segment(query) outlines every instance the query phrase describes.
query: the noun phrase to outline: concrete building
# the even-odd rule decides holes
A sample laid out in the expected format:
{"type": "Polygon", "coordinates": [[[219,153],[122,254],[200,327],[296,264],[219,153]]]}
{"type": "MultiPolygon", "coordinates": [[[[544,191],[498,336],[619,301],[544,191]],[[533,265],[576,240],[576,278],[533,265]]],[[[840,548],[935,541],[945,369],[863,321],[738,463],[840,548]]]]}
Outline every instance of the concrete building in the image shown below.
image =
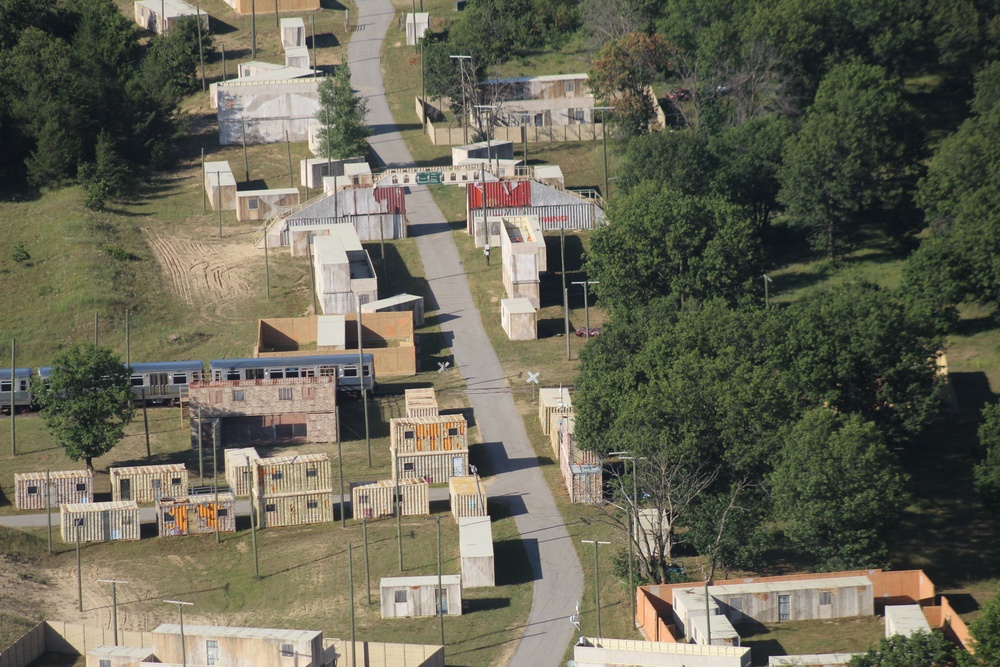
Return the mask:
{"type": "Polygon", "coordinates": [[[478,475],[453,475],[449,480],[449,491],[450,505],[453,516],[457,519],[469,517],[488,517],[487,497],[481,480],[478,475]]]}
{"type": "Polygon", "coordinates": [[[488,516],[458,517],[462,588],[491,587],[495,586],[495,562],[491,520],[488,516]]]}
{"type": "Polygon", "coordinates": [[[87,651],[86,658],[86,667],[139,667],[140,663],[147,662],[155,662],[155,655],[153,649],[148,647],[117,646],[101,645],[87,651]]]}
{"type": "Polygon", "coordinates": [[[501,299],[501,327],[511,341],[532,340],[537,339],[537,311],[530,298],[522,297],[518,298],[501,299]]]}
{"type": "Polygon", "coordinates": [[[576,446],[574,433],[575,417],[570,415],[560,420],[558,436],[559,446],[559,464],[570,501],[574,503],[603,503],[603,468],[600,456],[594,452],[580,449],[576,446]]]}
{"type": "Polygon", "coordinates": [[[156,500],[156,513],[159,537],[179,536],[218,532],[235,532],[236,526],[235,495],[230,492],[219,492],[218,494],[212,493],[193,494],[177,498],[162,498],[156,500]]]}
{"type": "Polygon", "coordinates": [[[225,449],[224,464],[226,481],[231,491],[238,497],[250,496],[252,484],[252,461],[261,458],[255,448],[247,448],[225,449]]]}
{"type": "MultiPolygon", "coordinates": [[[[319,10],[321,6],[320,0],[275,0],[264,7],[260,2],[256,8],[257,12],[270,11],[275,11],[275,5],[278,12],[298,12],[319,10]]],[[[250,14],[254,6],[254,0],[222,0],[239,14],[246,15],[250,14]]]]}
{"type": "Polygon", "coordinates": [[[111,502],[74,503],[64,504],[60,508],[60,519],[61,537],[65,543],[74,543],[78,537],[81,542],[101,542],[123,540],[140,540],[140,524],[138,504],[134,501],[113,501],[111,502]]]}
{"type": "Polygon", "coordinates": [[[435,389],[432,387],[405,389],[404,391],[405,413],[407,418],[422,417],[435,417],[439,415],[439,407],[437,402],[435,389]]]}
{"type": "Polygon", "coordinates": [[[282,46],[285,49],[296,47],[302,47],[306,46],[306,31],[304,21],[301,17],[296,17],[292,18],[282,18],[279,23],[281,36],[282,46]]]}
{"type": "MultiPolygon", "coordinates": [[[[258,358],[275,357],[301,357],[358,352],[357,317],[354,312],[345,315],[296,317],[259,320],[257,344],[253,355],[258,358]]],[[[371,354],[379,377],[414,375],[416,371],[416,352],[412,315],[407,312],[381,312],[361,315],[362,340],[365,354],[371,354]]]]}
{"type": "Polygon", "coordinates": [[[337,395],[337,378],[332,375],[294,378],[247,380],[219,380],[192,382],[189,386],[189,400],[193,434],[197,433],[196,426],[199,409],[203,420],[220,418],[223,444],[234,441],[270,443],[315,442],[336,442],[339,436],[336,415],[337,395]]]}
{"type": "MultiPolygon", "coordinates": [[[[254,82],[281,81],[315,76],[315,71],[308,67],[302,68],[262,61],[246,61],[238,64],[237,71],[240,83],[245,84],[254,82]]],[[[215,101],[216,97],[213,88],[210,87],[210,99],[215,101]]],[[[210,84],[213,86],[218,84],[210,84]]]]}
{"type": "Polygon", "coordinates": [[[728,618],[724,614],[719,602],[709,594],[706,599],[704,589],[692,588],[674,589],[674,599],[673,608],[677,630],[685,633],[688,642],[696,644],[708,644],[726,646],[740,646],[739,635],[728,618]],[[709,624],[711,633],[711,640],[709,640],[709,624]]]}
{"type": "Polygon", "coordinates": [[[424,515],[430,514],[429,495],[429,485],[423,479],[404,479],[396,481],[384,480],[367,484],[351,485],[353,519],[376,518],[395,515],[395,502],[394,498],[399,490],[401,516],[424,515]]]}
{"type": "Polygon", "coordinates": [[[472,162],[493,161],[499,160],[504,161],[515,160],[513,141],[482,141],[464,145],[452,147],[452,165],[459,165],[468,164],[472,162]]]}
{"type": "Polygon", "coordinates": [[[319,109],[318,78],[296,78],[281,80],[235,80],[217,83],[214,88],[213,108],[217,109],[220,145],[240,144],[245,136],[246,144],[259,144],[283,142],[287,139],[293,142],[308,140],[310,126],[315,122],[315,115],[319,109]]]}
{"type": "Polygon", "coordinates": [[[414,326],[424,326],[424,298],[404,293],[370,302],[362,305],[362,313],[395,312],[400,312],[407,311],[412,313],[414,326]]]}
{"type": "Polygon", "coordinates": [[[565,190],[565,179],[562,171],[560,165],[538,165],[533,168],[533,173],[534,179],[543,184],[558,190],[565,190]]]}
{"type": "Polygon", "coordinates": [[[441,589],[438,588],[439,579],[436,575],[391,577],[382,578],[380,582],[381,614],[382,619],[429,616],[435,616],[438,612],[438,603],[442,604],[441,614],[454,616],[462,614],[462,590],[461,575],[451,574],[441,576],[441,589]]]}
{"type": "Polygon", "coordinates": [[[299,46],[297,47],[289,47],[285,49],[284,58],[286,67],[305,68],[309,68],[311,63],[311,57],[309,49],[305,46],[299,46]]]}
{"type": "Polygon", "coordinates": [[[236,209],[238,221],[254,221],[265,220],[278,215],[300,203],[300,192],[294,188],[280,188],[274,189],[241,191],[236,193],[236,209]]]}
{"type": "MultiPolygon", "coordinates": [[[[268,225],[267,234],[270,247],[291,246],[292,256],[306,256],[309,240],[314,237],[329,235],[331,230],[343,225],[352,227],[360,240],[366,242],[406,238],[406,216],[404,188],[395,186],[381,186],[374,188],[352,188],[323,194],[301,205],[298,209],[277,218],[268,225]]],[[[263,247],[263,237],[257,243],[258,247],[263,247]]]]}
{"type": "Polygon", "coordinates": [[[405,13],[406,45],[413,46],[417,45],[418,41],[424,37],[429,28],[429,13],[424,12],[412,13],[405,13]]]}
{"type": "Polygon", "coordinates": [[[792,581],[764,582],[710,586],[709,593],[718,603],[733,625],[738,626],[750,620],[761,623],[838,618],[854,616],[871,616],[874,612],[873,585],[867,577],[857,576],[792,581]]]}
{"type": "Polygon", "coordinates": [[[889,638],[895,635],[909,636],[916,633],[921,632],[929,634],[932,630],[920,605],[892,605],[885,607],[885,637],[889,638]]]}
{"type": "Polygon", "coordinates": [[[183,464],[165,464],[161,465],[121,467],[109,467],[112,501],[134,501],[140,503],[153,503],[157,498],[182,496],[188,494],[188,472],[183,464]]]}
{"type": "Polygon", "coordinates": [[[14,477],[15,495],[15,504],[18,510],[43,510],[49,508],[58,509],[60,505],[67,503],[88,503],[94,501],[93,482],[93,474],[89,469],[76,470],[41,472],[15,473],[14,477]],[[48,502],[45,498],[48,491],[48,502]]]}
{"type": "Polygon", "coordinates": [[[487,98],[496,100],[499,107],[495,112],[503,125],[518,126],[525,124],[539,127],[559,125],[594,124],[596,120],[594,114],[595,99],[590,91],[588,74],[584,73],[551,75],[486,80],[483,84],[487,98]]]}
{"type": "Polygon", "coordinates": [[[378,300],[378,280],[369,255],[362,245],[354,228],[347,225],[336,225],[330,229],[328,235],[313,238],[313,262],[317,297],[322,314],[343,314],[356,312],[360,304],[378,300]]]}
{"type": "Polygon", "coordinates": [[[158,34],[163,32],[165,28],[168,32],[177,21],[188,18],[196,20],[200,17],[203,30],[207,31],[209,26],[208,15],[196,7],[182,0],[139,0],[134,3],[134,13],[136,23],[145,29],[158,34]]]}
{"type": "Polygon", "coordinates": [[[237,192],[237,186],[236,181],[228,161],[216,161],[204,163],[204,184],[208,200],[213,210],[219,210],[220,206],[224,210],[236,210],[237,192]]]}
{"type": "Polygon", "coordinates": [[[344,176],[345,165],[353,163],[363,163],[366,158],[359,156],[354,158],[337,159],[318,157],[304,159],[300,161],[300,182],[302,186],[314,189],[322,187],[323,178],[329,176],[344,176]]]}
{"type": "Polygon", "coordinates": [[[539,417],[543,433],[548,436],[551,430],[552,416],[556,414],[564,415],[573,413],[572,399],[568,388],[561,387],[557,388],[539,388],[539,417]]]}
{"type": "Polygon", "coordinates": [[[746,647],[714,646],[676,643],[583,637],[574,648],[574,662],[577,667],[752,667],[751,650],[746,647]]]}
{"type": "Polygon", "coordinates": [[[527,298],[535,309],[540,308],[540,274],[547,271],[547,250],[537,217],[533,216],[510,216],[501,219],[501,245],[502,279],[508,298],[527,298]]]}
{"type": "Polygon", "coordinates": [[[174,624],[162,624],[151,632],[154,652],[158,661],[168,664],[213,665],[221,667],[325,667],[323,637],[320,631],[311,631],[195,625],[184,624],[182,641],[180,625],[174,624]]]}
{"type": "MultiPolygon", "coordinates": [[[[533,180],[486,182],[486,214],[489,221],[490,246],[500,245],[502,218],[518,216],[536,216],[543,232],[590,229],[605,224],[605,214],[598,202],[571,191],[558,189],[533,180]]],[[[481,183],[469,183],[466,188],[467,220],[467,231],[474,239],[477,246],[481,248],[486,239],[482,224],[483,216],[483,187],[481,183]]]]}

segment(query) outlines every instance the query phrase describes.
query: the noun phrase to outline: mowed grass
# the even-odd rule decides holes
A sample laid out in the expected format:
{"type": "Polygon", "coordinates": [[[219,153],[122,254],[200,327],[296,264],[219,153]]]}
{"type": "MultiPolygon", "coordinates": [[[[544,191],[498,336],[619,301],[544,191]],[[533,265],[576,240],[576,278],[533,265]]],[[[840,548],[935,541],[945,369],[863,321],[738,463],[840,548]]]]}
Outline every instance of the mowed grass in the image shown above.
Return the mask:
{"type": "Polygon", "coordinates": [[[741,645],[751,647],[753,665],[767,665],[769,655],[809,655],[831,653],[852,653],[863,652],[876,645],[884,633],[884,622],[881,616],[865,616],[828,620],[801,621],[767,624],[761,624],[759,628],[749,632],[741,628],[741,645]]]}

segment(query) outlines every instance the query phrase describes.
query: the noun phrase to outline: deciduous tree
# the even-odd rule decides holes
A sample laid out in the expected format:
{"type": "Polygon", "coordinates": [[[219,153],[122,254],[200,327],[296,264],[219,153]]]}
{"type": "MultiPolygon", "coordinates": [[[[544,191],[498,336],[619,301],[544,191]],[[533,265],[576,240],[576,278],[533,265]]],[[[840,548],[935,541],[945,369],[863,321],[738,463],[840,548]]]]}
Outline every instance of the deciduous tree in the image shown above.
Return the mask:
{"type": "Polygon", "coordinates": [[[869,649],[866,653],[853,655],[848,662],[848,667],[955,667],[955,645],[940,632],[918,632],[906,636],[898,634],[888,638],[880,638],[878,647],[869,649]]]}
{"type": "Polygon", "coordinates": [[[1000,509],[1000,405],[992,404],[984,407],[982,411],[982,423],[978,431],[979,443],[985,454],[983,460],[974,467],[975,487],[986,505],[994,510],[1000,509]]]}
{"type": "Polygon", "coordinates": [[[959,652],[960,667],[994,667],[1000,663],[1000,595],[997,595],[983,605],[981,615],[969,625],[969,630],[973,643],[974,653],[959,652]]]}
{"type": "Polygon", "coordinates": [[[590,75],[590,85],[594,95],[615,108],[614,121],[625,136],[633,136],[647,133],[655,117],[654,102],[646,92],[656,76],[670,66],[669,44],[661,36],[642,33],[631,33],[604,46],[595,60],[590,75]]]}
{"type": "Polygon", "coordinates": [[[319,85],[320,105],[316,117],[320,124],[319,135],[319,156],[340,159],[366,154],[368,149],[367,139],[371,134],[371,128],[365,123],[368,112],[367,100],[355,94],[351,86],[351,72],[346,62],[337,67],[335,76],[325,78],[319,85]]]}
{"type": "Polygon", "coordinates": [[[36,380],[33,388],[41,408],[40,415],[56,441],[72,460],[84,460],[89,470],[93,470],[92,460],[107,453],[123,438],[125,429],[135,414],[130,385],[130,371],[115,354],[106,349],[87,344],[70,347],[53,359],[51,375],[44,382],[36,380]]]}

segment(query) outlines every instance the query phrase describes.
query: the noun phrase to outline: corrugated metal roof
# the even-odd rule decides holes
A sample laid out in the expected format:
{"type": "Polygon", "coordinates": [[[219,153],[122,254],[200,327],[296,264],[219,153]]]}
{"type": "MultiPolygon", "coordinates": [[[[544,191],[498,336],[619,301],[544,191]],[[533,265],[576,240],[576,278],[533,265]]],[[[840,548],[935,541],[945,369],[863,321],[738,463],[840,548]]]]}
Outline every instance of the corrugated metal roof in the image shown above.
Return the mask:
{"type": "Polygon", "coordinates": [[[481,481],[478,476],[470,475],[464,476],[453,476],[449,478],[449,487],[450,493],[467,495],[480,494],[484,493],[481,481]]]}
{"type": "Polygon", "coordinates": [[[68,503],[60,505],[62,512],[73,513],[93,513],[105,511],[122,509],[129,510],[133,509],[138,512],[138,505],[136,501],[110,501],[106,502],[84,503],[68,503]]]}
{"type": "Polygon", "coordinates": [[[93,473],[89,470],[85,469],[79,470],[53,471],[48,473],[42,472],[37,472],[15,473],[15,480],[32,481],[45,481],[47,473],[50,480],[59,479],[73,479],[93,477],[93,473]]]}
{"type": "MultiPolygon", "coordinates": [[[[355,484],[352,484],[352,488],[361,488],[378,487],[382,488],[389,487],[394,487],[398,484],[396,480],[381,480],[375,482],[355,484]]],[[[404,486],[425,485],[430,486],[426,480],[418,478],[406,478],[404,479],[399,479],[398,483],[400,487],[404,486]]]]}
{"type": "MultiPolygon", "coordinates": [[[[528,181],[498,181],[485,183],[487,200],[486,204],[487,208],[506,207],[526,207],[532,205],[532,183],[528,181]]],[[[467,202],[469,207],[473,209],[481,209],[483,205],[482,193],[483,183],[469,183],[467,187],[467,202]]]]}
{"type": "MultiPolygon", "coordinates": [[[[33,372],[31,368],[18,368],[14,369],[14,378],[19,378],[30,377],[33,372]]],[[[11,368],[7,368],[5,369],[0,369],[0,380],[9,379],[11,374],[11,368]]]]}
{"type": "Polygon", "coordinates": [[[261,467],[266,466],[284,464],[302,463],[325,462],[331,461],[328,453],[315,453],[313,454],[306,454],[287,456],[280,456],[254,459],[254,464],[261,467]]]}
{"type": "Polygon", "coordinates": [[[750,594],[797,590],[872,586],[872,582],[867,577],[859,576],[851,576],[847,577],[836,577],[755,583],[715,585],[708,588],[711,595],[719,596],[751,593],[750,594]]]}
{"type": "Polygon", "coordinates": [[[489,516],[482,517],[458,517],[460,549],[460,557],[492,557],[494,553],[494,547],[491,521],[489,516]]]}
{"type": "MultiPolygon", "coordinates": [[[[401,587],[408,586],[412,587],[425,586],[436,586],[438,582],[437,575],[419,576],[383,577],[380,581],[380,588],[393,587],[401,587]]],[[[441,576],[441,581],[442,585],[460,585],[461,581],[461,574],[449,574],[441,576]]],[[[185,633],[187,630],[187,626],[185,626],[185,633]]]]}
{"type": "MultiPolygon", "coordinates": [[[[309,641],[322,635],[321,631],[277,629],[239,627],[194,625],[184,624],[184,636],[204,636],[235,637],[269,639],[276,639],[292,641],[309,641]]],[[[180,626],[176,624],[162,624],[151,632],[161,634],[180,634],[180,626]]]]}
{"type": "Polygon", "coordinates": [[[108,470],[111,477],[126,475],[165,472],[186,472],[186,466],[181,462],[176,464],[166,464],[143,466],[113,467],[108,470]]]}
{"type": "Polygon", "coordinates": [[[398,417],[390,418],[390,422],[392,426],[420,425],[434,424],[461,423],[467,422],[465,416],[461,414],[442,414],[438,415],[430,416],[398,417]]]}

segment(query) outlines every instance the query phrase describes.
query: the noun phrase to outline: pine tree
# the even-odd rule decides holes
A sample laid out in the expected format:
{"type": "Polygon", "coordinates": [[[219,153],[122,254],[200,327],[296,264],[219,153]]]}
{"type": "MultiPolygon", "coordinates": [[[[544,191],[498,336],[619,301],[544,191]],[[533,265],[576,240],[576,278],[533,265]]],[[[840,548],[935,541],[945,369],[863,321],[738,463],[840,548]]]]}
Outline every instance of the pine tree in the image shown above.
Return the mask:
{"type": "Polygon", "coordinates": [[[319,85],[320,107],[316,117],[320,124],[319,141],[319,156],[337,159],[342,159],[366,154],[368,147],[366,139],[371,135],[371,129],[365,122],[368,112],[367,100],[356,95],[351,87],[351,73],[348,65],[344,63],[337,68],[335,76],[324,79],[319,85]]]}

